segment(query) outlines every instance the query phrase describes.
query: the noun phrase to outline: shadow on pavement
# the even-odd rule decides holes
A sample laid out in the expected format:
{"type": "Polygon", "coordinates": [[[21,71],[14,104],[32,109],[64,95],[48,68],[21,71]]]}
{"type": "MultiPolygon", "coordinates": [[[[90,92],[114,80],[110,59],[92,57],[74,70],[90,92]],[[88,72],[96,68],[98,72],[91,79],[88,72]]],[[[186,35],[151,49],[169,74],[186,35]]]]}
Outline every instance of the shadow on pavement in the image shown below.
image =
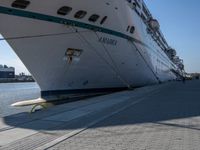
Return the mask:
{"type": "MultiPolygon", "coordinates": [[[[194,130],[200,130],[200,127],[189,126],[180,124],[166,123],[165,121],[177,119],[189,118],[194,117],[200,117],[200,82],[188,81],[184,84],[180,83],[171,83],[165,86],[157,93],[147,97],[145,97],[145,100],[133,106],[131,106],[115,115],[104,120],[104,121],[100,122],[90,128],[96,128],[110,126],[118,126],[138,124],[153,123],[159,125],[163,125],[182,128],[188,128],[194,130]]],[[[75,119],[68,122],[57,122],[53,123],[46,120],[40,120],[48,115],[52,115],[44,111],[40,111],[30,115],[30,114],[26,113],[21,113],[3,118],[5,123],[6,124],[13,127],[29,129],[36,130],[53,130],[72,129],[76,129],[89,122],[99,117],[99,114],[94,114],[90,116],[84,116],[79,119],[75,119]]],[[[0,132],[6,130],[6,128],[1,128],[0,132]]],[[[109,110],[105,110],[104,113],[107,111],[112,112],[109,110]]]]}

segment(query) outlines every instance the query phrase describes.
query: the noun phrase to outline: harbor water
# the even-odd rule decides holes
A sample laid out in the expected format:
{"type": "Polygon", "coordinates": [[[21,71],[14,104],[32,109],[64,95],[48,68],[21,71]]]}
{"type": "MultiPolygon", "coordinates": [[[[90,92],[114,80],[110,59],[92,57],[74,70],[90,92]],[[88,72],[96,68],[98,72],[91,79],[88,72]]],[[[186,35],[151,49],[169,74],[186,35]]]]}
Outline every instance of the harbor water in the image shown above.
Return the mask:
{"type": "Polygon", "coordinates": [[[31,83],[0,83],[0,116],[2,117],[17,113],[27,111],[31,110],[30,109],[30,107],[19,108],[15,108],[10,105],[12,104],[19,101],[33,99],[38,98],[40,95],[40,90],[38,84],[34,82],[31,83]]]}

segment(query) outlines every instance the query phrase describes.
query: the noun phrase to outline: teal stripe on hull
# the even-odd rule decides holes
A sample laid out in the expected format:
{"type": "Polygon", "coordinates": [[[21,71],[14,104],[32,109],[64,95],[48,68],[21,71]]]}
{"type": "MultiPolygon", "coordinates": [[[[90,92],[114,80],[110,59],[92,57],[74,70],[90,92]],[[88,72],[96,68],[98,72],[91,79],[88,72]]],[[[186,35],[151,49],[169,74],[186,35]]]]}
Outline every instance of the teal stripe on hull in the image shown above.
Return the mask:
{"type": "Polygon", "coordinates": [[[119,32],[105,28],[94,25],[89,24],[81,22],[68,19],[52,16],[38,13],[21,10],[10,8],[0,6],[0,13],[10,15],[16,16],[29,18],[39,20],[51,22],[61,24],[74,26],[82,28],[87,29],[104,33],[112,35],[125,39],[133,41],[141,44],[145,46],[147,46],[147,45],[140,41],[132,37],[127,35],[120,32],[119,32]]]}

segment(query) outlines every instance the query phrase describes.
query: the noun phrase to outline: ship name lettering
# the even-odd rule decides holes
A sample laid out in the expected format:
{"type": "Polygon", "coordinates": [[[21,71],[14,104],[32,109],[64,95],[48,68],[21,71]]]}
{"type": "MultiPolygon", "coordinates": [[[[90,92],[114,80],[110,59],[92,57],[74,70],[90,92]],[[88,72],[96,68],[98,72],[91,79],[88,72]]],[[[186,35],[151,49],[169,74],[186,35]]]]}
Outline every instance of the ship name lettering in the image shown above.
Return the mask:
{"type": "Polygon", "coordinates": [[[117,40],[112,39],[105,37],[100,37],[99,39],[99,43],[100,41],[101,43],[115,46],[117,45],[117,40]]]}

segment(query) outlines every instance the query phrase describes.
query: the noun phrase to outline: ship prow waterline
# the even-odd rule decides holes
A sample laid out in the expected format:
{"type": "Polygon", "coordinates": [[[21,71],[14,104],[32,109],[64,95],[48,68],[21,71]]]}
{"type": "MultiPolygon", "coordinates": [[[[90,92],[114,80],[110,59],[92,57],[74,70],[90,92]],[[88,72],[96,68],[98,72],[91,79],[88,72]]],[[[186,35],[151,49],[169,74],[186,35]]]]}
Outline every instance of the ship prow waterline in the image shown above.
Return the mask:
{"type": "Polygon", "coordinates": [[[183,61],[176,55],[176,51],[169,46],[161,32],[159,23],[152,15],[142,0],[84,0],[84,2],[80,0],[49,0],[45,1],[37,0],[0,0],[0,32],[16,53],[23,62],[41,88],[41,97],[57,96],[60,97],[70,94],[97,93],[119,90],[163,82],[183,77],[185,73],[184,68],[183,61]]]}

